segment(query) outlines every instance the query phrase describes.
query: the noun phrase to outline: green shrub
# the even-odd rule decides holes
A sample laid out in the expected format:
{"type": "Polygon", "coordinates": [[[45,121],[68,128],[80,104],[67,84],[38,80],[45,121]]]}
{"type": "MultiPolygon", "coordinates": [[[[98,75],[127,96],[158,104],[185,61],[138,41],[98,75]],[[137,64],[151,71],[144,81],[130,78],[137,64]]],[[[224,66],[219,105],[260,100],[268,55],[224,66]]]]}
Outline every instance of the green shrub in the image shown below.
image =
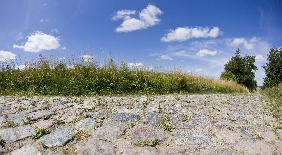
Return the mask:
{"type": "Polygon", "coordinates": [[[264,80],[264,87],[270,87],[275,86],[282,82],[282,50],[281,48],[279,49],[270,49],[267,60],[268,60],[268,63],[264,66],[266,78],[265,76],[264,80]]]}
{"type": "Polygon", "coordinates": [[[254,63],[255,63],[255,56],[248,56],[242,57],[240,54],[240,50],[238,49],[235,53],[235,54],[227,64],[225,64],[224,71],[221,75],[221,79],[227,80],[231,80],[236,82],[245,86],[251,91],[255,90],[257,87],[257,83],[255,80],[255,72],[257,69],[257,68],[254,63]]]}

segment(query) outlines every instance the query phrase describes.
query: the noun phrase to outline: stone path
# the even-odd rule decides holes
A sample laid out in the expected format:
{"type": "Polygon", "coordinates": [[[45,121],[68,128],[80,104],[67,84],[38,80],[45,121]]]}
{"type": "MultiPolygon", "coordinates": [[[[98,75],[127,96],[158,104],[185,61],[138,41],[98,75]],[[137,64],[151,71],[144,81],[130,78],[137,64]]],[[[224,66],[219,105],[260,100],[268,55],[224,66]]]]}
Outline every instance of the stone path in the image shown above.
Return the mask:
{"type": "Polygon", "coordinates": [[[248,94],[246,95],[176,95],[158,96],[96,97],[4,97],[0,97],[0,154],[25,155],[62,155],[67,154],[90,155],[100,154],[105,155],[117,154],[134,155],[164,155],[169,154],[173,155],[188,154],[224,154],[228,155],[245,154],[259,154],[263,155],[274,154],[278,155],[282,153],[282,130],[277,128],[276,120],[269,114],[266,108],[266,104],[259,94],[248,94]]]}

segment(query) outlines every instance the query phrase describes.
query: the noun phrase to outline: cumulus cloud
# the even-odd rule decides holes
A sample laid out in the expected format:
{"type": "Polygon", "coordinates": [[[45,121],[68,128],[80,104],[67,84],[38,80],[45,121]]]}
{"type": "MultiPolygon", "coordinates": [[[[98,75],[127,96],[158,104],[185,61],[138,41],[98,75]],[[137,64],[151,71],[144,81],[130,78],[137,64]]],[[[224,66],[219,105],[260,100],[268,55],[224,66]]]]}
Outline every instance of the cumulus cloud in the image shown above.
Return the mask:
{"type": "Polygon", "coordinates": [[[0,50],[0,62],[5,62],[11,60],[15,60],[16,58],[16,54],[12,53],[12,52],[0,50]]]}
{"type": "Polygon", "coordinates": [[[116,12],[112,19],[115,20],[122,20],[122,22],[120,26],[116,28],[116,32],[129,32],[148,28],[153,26],[159,23],[160,22],[160,18],[159,17],[162,13],[162,11],[157,7],[153,5],[149,4],[149,5],[138,13],[138,15],[137,16],[137,11],[133,10],[120,10],[116,12]]]}
{"type": "Polygon", "coordinates": [[[133,63],[129,63],[127,64],[129,68],[129,69],[136,70],[134,69],[141,70],[153,70],[153,67],[147,66],[146,67],[143,63],[139,62],[135,62],[133,63]]]}
{"type": "Polygon", "coordinates": [[[202,49],[200,50],[195,54],[198,56],[202,57],[209,56],[213,56],[217,55],[218,52],[213,50],[206,49],[202,49]]]}
{"type": "Polygon", "coordinates": [[[248,40],[244,38],[234,38],[230,43],[230,45],[235,47],[242,46],[249,50],[254,48],[254,43],[256,42],[256,38],[251,38],[253,39],[248,40]]]}
{"type": "Polygon", "coordinates": [[[162,60],[172,60],[174,59],[170,56],[166,55],[161,55],[160,58],[162,60]]]}
{"type": "Polygon", "coordinates": [[[59,39],[57,37],[43,33],[44,32],[37,31],[39,32],[36,32],[27,37],[27,40],[25,44],[23,45],[13,45],[14,49],[15,48],[23,49],[24,51],[37,53],[46,50],[52,50],[56,49],[60,47],[59,39]]]}
{"type": "Polygon", "coordinates": [[[206,27],[177,27],[176,29],[172,30],[171,30],[161,38],[161,41],[168,42],[177,41],[182,42],[180,41],[185,41],[194,38],[215,38],[219,36],[220,34],[220,29],[217,27],[210,28],[206,27]]]}

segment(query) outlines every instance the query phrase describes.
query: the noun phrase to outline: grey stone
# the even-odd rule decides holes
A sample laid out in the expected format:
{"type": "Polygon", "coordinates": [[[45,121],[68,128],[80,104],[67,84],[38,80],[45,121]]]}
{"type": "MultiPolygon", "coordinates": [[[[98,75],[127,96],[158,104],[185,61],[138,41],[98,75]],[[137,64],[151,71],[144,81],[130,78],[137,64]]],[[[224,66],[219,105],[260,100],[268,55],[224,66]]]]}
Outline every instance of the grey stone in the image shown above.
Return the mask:
{"type": "Polygon", "coordinates": [[[28,144],[30,145],[26,145],[24,146],[19,149],[15,150],[11,152],[11,155],[41,155],[41,154],[35,146],[28,144]]]}
{"type": "Polygon", "coordinates": [[[78,130],[83,130],[83,131],[87,130],[91,130],[91,129],[95,128],[96,124],[97,126],[97,121],[96,123],[95,119],[91,118],[87,118],[82,120],[81,120],[75,124],[75,128],[78,130]]]}
{"type": "Polygon", "coordinates": [[[148,113],[147,118],[147,123],[151,125],[158,126],[162,124],[163,124],[164,120],[162,114],[158,113],[148,113]]]}
{"type": "Polygon", "coordinates": [[[132,113],[116,113],[112,114],[112,116],[113,120],[123,122],[135,122],[139,120],[140,120],[140,116],[132,113]]]}
{"type": "Polygon", "coordinates": [[[0,129],[2,127],[4,122],[6,121],[6,117],[2,116],[0,116],[0,129]]]}
{"type": "Polygon", "coordinates": [[[55,114],[54,113],[47,110],[42,110],[34,112],[33,112],[26,115],[27,118],[31,120],[35,120],[51,115],[55,114]]]}
{"type": "Polygon", "coordinates": [[[1,129],[0,132],[0,137],[8,143],[14,142],[18,140],[20,140],[27,137],[31,136],[34,130],[31,126],[21,126],[19,127],[13,128],[1,129]]]}
{"type": "Polygon", "coordinates": [[[70,128],[62,126],[60,126],[49,134],[42,137],[40,140],[44,146],[50,147],[63,146],[67,143],[74,138],[75,134],[73,130],[70,128]]]}
{"type": "Polygon", "coordinates": [[[7,116],[7,120],[14,122],[16,125],[24,125],[25,121],[26,121],[25,117],[22,116],[18,114],[8,114],[7,116]]]}
{"type": "Polygon", "coordinates": [[[214,143],[210,135],[204,132],[188,130],[176,130],[172,133],[173,137],[174,141],[175,141],[176,145],[182,146],[184,145],[189,146],[193,146],[197,148],[206,148],[211,147],[215,144],[214,143]]]}
{"type": "Polygon", "coordinates": [[[119,138],[120,138],[122,134],[124,134],[125,131],[127,126],[128,125],[116,122],[106,122],[108,123],[104,124],[100,127],[95,130],[92,134],[92,135],[96,137],[105,139],[110,141],[113,142],[119,138]]]}
{"type": "Polygon", "coordinates": [[[149,125],[145,125],[141,124],[142,125],[137,125],[133,127],[130,133],[130,137],[132,141],[133,144],[138,144],[146,142],[145,143],[149,142],[153,140],[154,141],[160,142],[164,140],[165,138],[165,134],[163,129],[157,128],[149,125]]]}
{"type": "Polygon", "coordinates": [[[102,109],[100,109],[94,112],[87,112],[86,115],[87,117],[96,118],[94,119],[99,118],[103,118],[104,116],[104,119],[107,115],[107,114],[106,110],[102,109]]]}
{"type": "Polygon", "coordinates": [[[152,147],[128,147],[124,148],[124,149],[122,154],[127,155],[159,155],[159,154],[156,148],[152,147]]]}
{"type": "Polygon", "coordinates": [[[115,151],[114,147],[112,143],[97,139],[92,137],[88,141],[79,143],[75,145],[76,149],[77,155],[111,155],[116,154],[115,151]]]}
{"type": "Polygon", "coordinates": [[[53,121],[51,120],[42,120],[37,122],[33,124],[32,123],[32,127],[36,128],[45,129],[49,128],[53,125],[53,121]]]}

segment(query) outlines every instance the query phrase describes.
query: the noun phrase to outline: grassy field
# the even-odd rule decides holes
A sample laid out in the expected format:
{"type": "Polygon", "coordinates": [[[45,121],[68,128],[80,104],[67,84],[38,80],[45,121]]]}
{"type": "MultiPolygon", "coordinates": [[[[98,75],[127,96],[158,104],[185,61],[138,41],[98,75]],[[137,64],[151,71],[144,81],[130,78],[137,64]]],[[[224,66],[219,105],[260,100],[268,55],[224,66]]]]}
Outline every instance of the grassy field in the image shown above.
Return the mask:
{"type": "Polygon", "coordinates": [[[269,102],[269,104],[270,108],[273,113],[274,117],[278,119],[278,121],[282,128],[282,83],[278,85],[278,86],[270,88],[266,88],[260,91],[266,97],[269,102]]]}
{"type": "Polygon", "coordinates": [[[9,69],[12,67],[2,67],[0,74],[0,95],[83,95],[115,95],[138,94],[159,94],[182,93],[245,93],[249,91],[246,88],[233,82],[227,81],[217,80],[181,72],[162,72],[136,68],[134,69],[130,68],[124,63],[118,64],[111,60],[103,66],[98,66],[92,63],[83,64],[79,63],[68,68],[65,63],[57,63],[51,64],[45,60],[40,60],[24,70],[14,69],[9,69]]]}

